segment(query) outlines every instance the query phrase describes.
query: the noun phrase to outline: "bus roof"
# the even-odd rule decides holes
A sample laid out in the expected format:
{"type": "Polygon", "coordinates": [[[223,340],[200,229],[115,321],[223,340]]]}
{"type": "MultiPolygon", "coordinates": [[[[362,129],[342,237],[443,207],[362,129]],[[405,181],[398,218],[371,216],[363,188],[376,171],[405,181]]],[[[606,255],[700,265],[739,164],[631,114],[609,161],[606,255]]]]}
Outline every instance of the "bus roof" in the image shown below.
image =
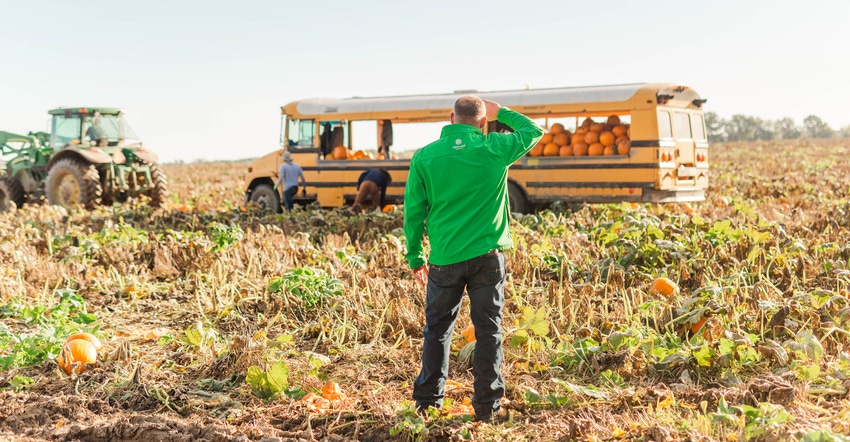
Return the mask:
{"type": "Polygon", "coordinates": [[[93,113],[96,111],[104,115],[116,115],[124,111],[119,108],[93,107],[70,107],[68,108],[61,108],[50,110],[48,114],[55,115],[63,115],[67,113],[76,114],[82,114],[93,113]]]}
{"type": "Polygon", "coordinates": [[[649,84],[640,83],[635,84],[498,91],[459,91],[449,94],[419,95],[380,97],[356,97],[344,99],[322,98],[311,98],[290,103],[282,107],[282,113],[297,119],[338,120],[370,120],[387,119],[401,121],[445,121],[457,98],[471,93],[529,115],[537,115],[598,112],[623,113],[635,109],[655,106],[659,97],[667,97],[667,106],[680,107],[693,107],[700,97],[693,89],[683,85],[668,83],[649,84]]]}

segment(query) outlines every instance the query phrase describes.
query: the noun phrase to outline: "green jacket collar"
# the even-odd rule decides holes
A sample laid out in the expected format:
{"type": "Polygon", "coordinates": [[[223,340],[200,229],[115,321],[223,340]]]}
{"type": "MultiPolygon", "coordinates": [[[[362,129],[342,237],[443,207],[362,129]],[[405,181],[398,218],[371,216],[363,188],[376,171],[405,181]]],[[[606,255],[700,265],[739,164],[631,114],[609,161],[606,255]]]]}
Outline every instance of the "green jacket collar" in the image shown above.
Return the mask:
{"type": "Polygon", "coordinates": [[[478,129],[470,125],[466,124],[450,124],[449,126],[444,126],[441,132],[441,137],[455,136],[463,134],[476,135],[483,136],[483,133],[478,129]]]}

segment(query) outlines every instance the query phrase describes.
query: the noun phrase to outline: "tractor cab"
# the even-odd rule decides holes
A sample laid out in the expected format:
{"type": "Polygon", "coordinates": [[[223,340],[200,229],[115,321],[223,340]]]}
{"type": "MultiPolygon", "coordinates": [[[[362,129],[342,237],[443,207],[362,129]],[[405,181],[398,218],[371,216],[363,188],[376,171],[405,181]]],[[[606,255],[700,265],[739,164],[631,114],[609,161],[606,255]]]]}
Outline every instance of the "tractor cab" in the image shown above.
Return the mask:
{"type": "MultiPolygon", "coordinates": [[[[97,147],[101,148],[116,147],[140,147],[141,143],[137,136],[124,117],[122,110],[114,108],[62,108],[49,111],[52,116],[51,133],[49,145],[55,152],[71,145],[83,148],[97,147]]],[[[116,149],[103,149],[109,152],[116,149]]]]}

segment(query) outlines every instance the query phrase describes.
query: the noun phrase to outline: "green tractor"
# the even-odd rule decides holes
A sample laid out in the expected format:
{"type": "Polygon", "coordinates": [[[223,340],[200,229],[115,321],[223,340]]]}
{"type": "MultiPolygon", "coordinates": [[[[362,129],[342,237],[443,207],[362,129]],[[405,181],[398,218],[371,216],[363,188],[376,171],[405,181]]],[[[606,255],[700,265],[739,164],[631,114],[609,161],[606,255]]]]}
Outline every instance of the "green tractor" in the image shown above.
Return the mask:
{"type": "Polygon", "coordinates": [[[7,210],[12,202],[19,207],[25,202],[27,194],[33,197],[43,194],[42,184],[46,176],[46,167],[52,152],[47,145],[49,134],[42,132],[21,135],[0,131],[0,157],[10,158],[0,164],[0,212],[7,210]]]}
{"type": "Polygon", "coordinates": [[[48,111],[52,117],[51,134],[31,133],[27,136],[12,135],[3,143],[1,155],[9,157],[5,175],[0,186],[0,210],[5,210],[10,201],[20,205],[26,200],[35,200],[44,195],[50,203],[69,208],[78,205],[91,209],[100,204],[109,205],[142,195],[149,197],[151,206],[159,207],[167,198],[167,179],[159,167],[157,154],[143,148],[136,135],[124,118],[122,110],[114,108],[62,108],[48,111]]]}

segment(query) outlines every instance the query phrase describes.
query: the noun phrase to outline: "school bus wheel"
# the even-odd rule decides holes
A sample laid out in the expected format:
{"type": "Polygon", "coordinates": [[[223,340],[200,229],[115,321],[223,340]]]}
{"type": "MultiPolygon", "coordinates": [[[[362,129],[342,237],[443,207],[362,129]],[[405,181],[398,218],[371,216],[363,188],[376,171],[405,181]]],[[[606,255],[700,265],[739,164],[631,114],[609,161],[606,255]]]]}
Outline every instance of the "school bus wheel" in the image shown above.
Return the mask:
{"type": "Polygon", "coordinates": [[[508,185],[508,193],[510,208],[511,212],[527,213],[529,209],[529,204],[524,192],[519,185],[509,180],[508,185]]]}
{"type": "Polygon", "coordinates": [[[251,191],[250,201],[257,204],[262,210],[270,210],[276,213],[281,213],[281,208],[280,199],[277,193],[273,188],[273,187],[267,184],[259,184],[251,191]]]}

